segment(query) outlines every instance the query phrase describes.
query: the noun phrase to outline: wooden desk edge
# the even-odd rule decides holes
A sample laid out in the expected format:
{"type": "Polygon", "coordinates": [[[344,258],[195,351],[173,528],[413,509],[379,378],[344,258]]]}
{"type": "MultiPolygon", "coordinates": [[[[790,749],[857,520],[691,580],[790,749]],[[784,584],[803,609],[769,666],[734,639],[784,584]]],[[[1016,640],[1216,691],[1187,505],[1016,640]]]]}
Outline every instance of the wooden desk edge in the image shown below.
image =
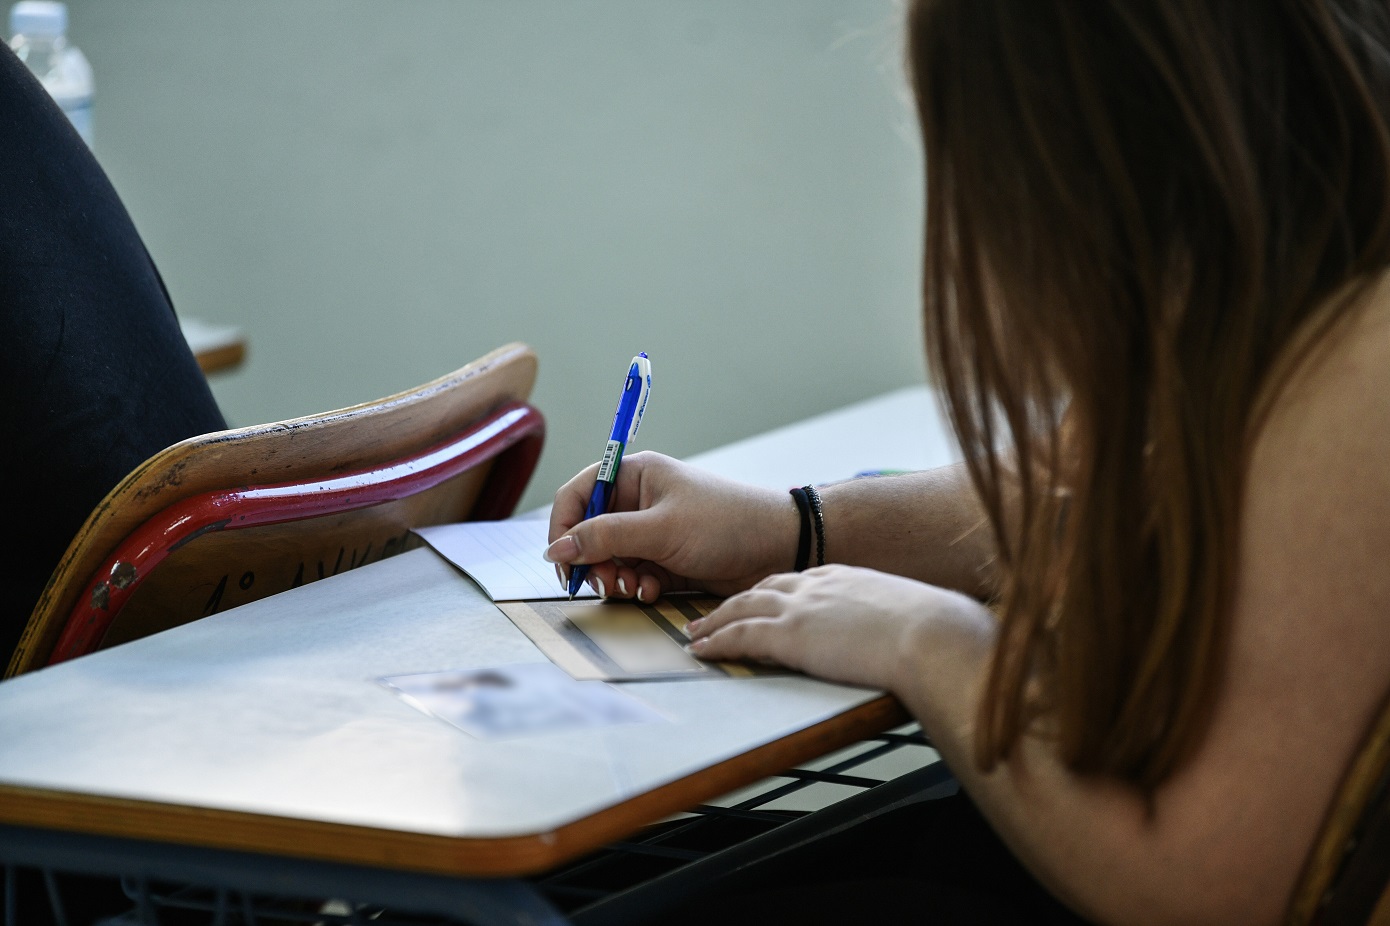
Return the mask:
{"type": "Polygon", "coordinates": [[[238,366],[244,361],[246,346],[242,339],[235,342],[199,351],[195,354],[195,358],[202,372],[206,374],[238,366]]]}
{"type": "Polygon", "coordinates": [[[0,784],[0,823],[100,835],[457,876],[503,877],[536,874],[566,863],[657,820],[910,720],[896,699],[886,695],[844,713],[549,832],[496,838],[462,838],[386,830],[376,828],[0,784]]]}

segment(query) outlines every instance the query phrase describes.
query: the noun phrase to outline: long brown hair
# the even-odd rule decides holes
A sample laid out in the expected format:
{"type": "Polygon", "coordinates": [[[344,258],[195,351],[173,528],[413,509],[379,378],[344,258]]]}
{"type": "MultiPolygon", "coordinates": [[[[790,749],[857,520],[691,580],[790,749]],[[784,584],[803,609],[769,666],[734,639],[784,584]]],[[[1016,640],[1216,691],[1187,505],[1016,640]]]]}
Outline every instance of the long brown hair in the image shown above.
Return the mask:
{"type": "Polygon", "coordinates": [[[924,306],[929,359],[998,543],[1000,638],[983,700],[978,759],[986,767],[1003,758],[1041,715],[1073,771],[1112,775],[1151,790],[1192,751],[1208,720],[1229,634],[1243,474],[1275,362],[1332,295],[1390,265],[1390,13],[1380,0],[918,0],[908,18],[908,54],[916,91],[927,165],[924,306]]]}

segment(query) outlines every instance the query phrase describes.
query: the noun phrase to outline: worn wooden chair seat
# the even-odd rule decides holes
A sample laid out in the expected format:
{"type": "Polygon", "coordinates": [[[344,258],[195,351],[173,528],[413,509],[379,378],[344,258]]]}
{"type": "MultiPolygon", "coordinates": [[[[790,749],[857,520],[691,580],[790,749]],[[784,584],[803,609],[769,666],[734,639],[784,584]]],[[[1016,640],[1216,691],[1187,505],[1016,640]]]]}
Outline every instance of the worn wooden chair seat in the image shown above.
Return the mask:
{"type": "Polygon", "coordinates": [[[8,667],[7,677],[171,627],[397,553],[417,544],[410,528],[458,520],[503,518],[512,512],[533,470],[543,442],[544,420],[527,401],[538,367],[530,348],[514,343],[420,387],[372,402],[313,416],[199,436],[171,446],[140,465],[99,504],[70,545],[33,612],[8,667]]]}

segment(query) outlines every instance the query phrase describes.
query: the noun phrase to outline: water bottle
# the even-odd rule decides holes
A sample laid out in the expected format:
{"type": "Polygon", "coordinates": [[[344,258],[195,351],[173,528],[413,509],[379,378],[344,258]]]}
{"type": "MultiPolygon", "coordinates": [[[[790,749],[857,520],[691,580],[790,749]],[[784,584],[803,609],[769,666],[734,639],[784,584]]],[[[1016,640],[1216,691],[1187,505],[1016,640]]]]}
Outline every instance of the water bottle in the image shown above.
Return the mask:
{"type": "Polygon", "coordinates": [[[89,147],[92,143],[92,114],[93,80],[91,66],[80,50],[66,41],[67,9],[64,3],[51,0],[22,0],[10,9],[11,48],[39,79],[52,98],[56,101],[89,147]]]}

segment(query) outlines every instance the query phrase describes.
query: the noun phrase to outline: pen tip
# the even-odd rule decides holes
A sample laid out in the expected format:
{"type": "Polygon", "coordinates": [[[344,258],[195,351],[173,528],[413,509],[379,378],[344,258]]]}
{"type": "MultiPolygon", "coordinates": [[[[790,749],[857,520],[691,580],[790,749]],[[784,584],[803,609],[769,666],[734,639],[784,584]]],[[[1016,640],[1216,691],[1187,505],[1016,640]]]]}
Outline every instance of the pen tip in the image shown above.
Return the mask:
{"type": "Polygon", "coordinates": [[[575,592],[571,591],[569,594],[569,601],[573,601],[575,597],[575,592]]]}

